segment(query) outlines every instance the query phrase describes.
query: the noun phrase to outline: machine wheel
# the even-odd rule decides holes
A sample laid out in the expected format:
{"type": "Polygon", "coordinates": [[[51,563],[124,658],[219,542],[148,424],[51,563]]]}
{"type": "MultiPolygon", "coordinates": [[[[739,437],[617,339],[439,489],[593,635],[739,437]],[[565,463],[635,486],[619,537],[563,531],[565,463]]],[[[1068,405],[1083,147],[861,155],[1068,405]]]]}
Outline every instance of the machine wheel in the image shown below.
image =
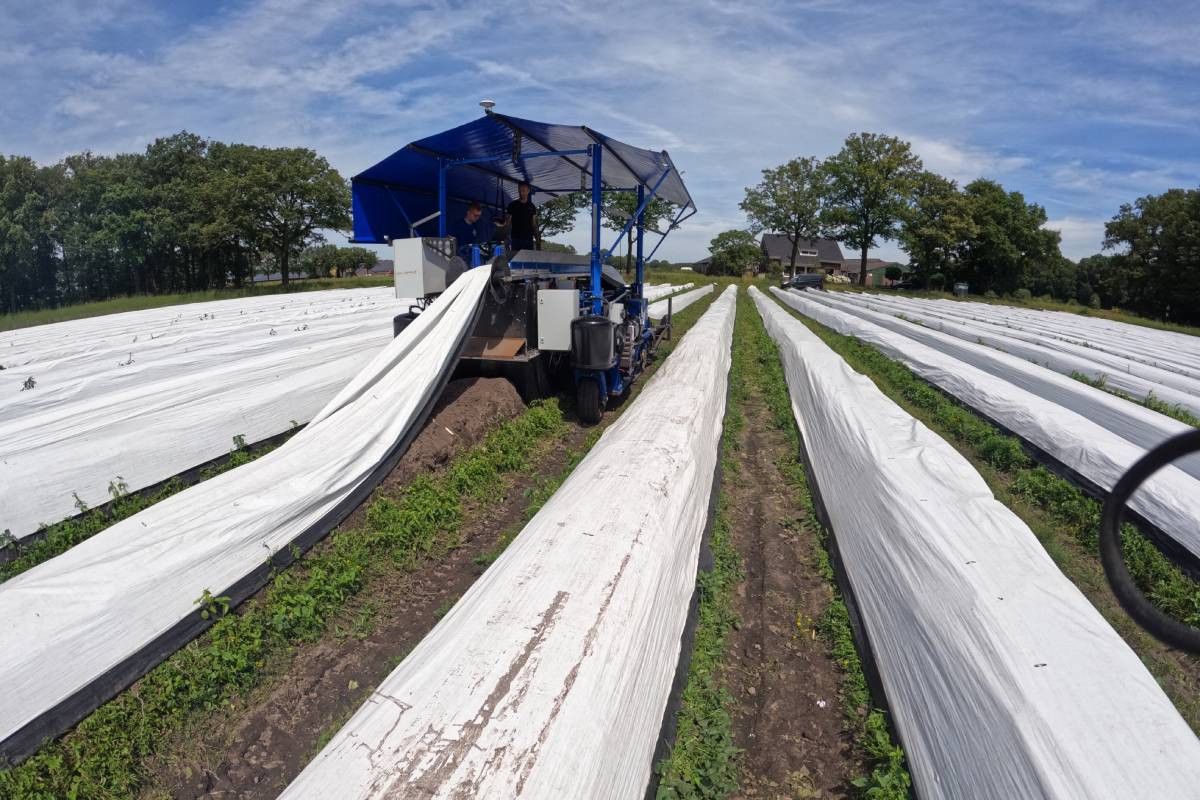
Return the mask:
{"type": "Polygon", "coordinates": [[[411,311],[393,317],[393,332],[394,338],[399,336],[402,331],[417,317],[417,313],[411,311]]]}
{"type": "Polygon", "coordinates": [[[576,395],[577,415],[582,423],[586,425],[593,425],[599,422],[603,413],[602,399],[600,395],[600,388],[598,382],[592,379],[583,379],[577,384],[576,395]]]}

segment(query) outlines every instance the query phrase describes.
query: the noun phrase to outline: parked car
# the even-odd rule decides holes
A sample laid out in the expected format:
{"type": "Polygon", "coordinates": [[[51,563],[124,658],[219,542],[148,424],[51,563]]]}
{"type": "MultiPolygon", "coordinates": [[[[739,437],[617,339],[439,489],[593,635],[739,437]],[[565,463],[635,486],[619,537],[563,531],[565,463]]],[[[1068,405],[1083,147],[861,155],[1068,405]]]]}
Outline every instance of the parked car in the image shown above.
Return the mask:
{"type": "Polygon", "coordinates": [[[825,276],[820,273],[804,273],[790,277],[785,276],[782,282],[782,289],[792,288],[802,289],[809,288],[823,288],[823,280],[825,276]]]}

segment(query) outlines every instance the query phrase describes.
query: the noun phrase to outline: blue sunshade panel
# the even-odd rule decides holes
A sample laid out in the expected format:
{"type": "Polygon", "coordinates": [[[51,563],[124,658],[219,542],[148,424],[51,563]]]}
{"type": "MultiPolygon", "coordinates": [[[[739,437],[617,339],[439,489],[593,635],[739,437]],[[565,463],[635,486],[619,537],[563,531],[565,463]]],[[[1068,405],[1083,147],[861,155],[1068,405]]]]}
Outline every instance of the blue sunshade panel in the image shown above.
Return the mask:
{"type": "MultiPolygon", "coordinates": [[[[491,114],[466,124],[411,143],[353,178],[354,240],[366,243],[381,243],[409,236],[414,222],[437,212],[439,160],[444,159],[489,159],[481,162],[452,167],[446,174],[447,212],[451,219],[463,212],[467,203],[474,201],[499,210],[517,196],[517,181],[528,180],[534,188],[533,200],[539,204],[561,194],[590,187],[591,161],[586,155],[527,157],[557,151],[582,150],[596,143],[603,147],[602,179],[606,189],[635,189],[640,185],[653,188],[667,171],[656,194],[679,207],[694,205],[668,154],[634,147],[582,126],[559,125],[491,114]]],[[[431,235],[436,232],[436,220],[417,227],[417,234],[431,235]]]]}

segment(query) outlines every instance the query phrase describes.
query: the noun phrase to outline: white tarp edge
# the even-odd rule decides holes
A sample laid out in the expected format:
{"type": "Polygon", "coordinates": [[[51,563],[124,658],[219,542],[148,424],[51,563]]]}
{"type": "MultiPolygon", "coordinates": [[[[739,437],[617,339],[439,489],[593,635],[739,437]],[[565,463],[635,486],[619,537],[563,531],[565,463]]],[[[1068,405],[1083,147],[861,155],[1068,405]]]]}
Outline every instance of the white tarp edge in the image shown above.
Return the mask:
{"type": "Polygon", "coordinates": [[[889,400],[783,309],[752,287],[751,292],[770,333],[779,346],[798,423],[919,796],[924,800],[1061,798],[1065,799],[1195,798],[1200,781],[1200,743],[1134,653],[1049,558],[1027,526],[995,498],[977,472],[956,450],[889,400]]]}
{"type": "MultiPolygon", "coordinates": [[[[1127,440],[1147,450],[1178,434],[1191,430],[1191,426],[1146,407],[1118,397],[1024,358],[1018,353],[1001,351],[987,345],[966,340],[950,332],[937,330],[873,310],[861,304],[838,299],[825,292],[815,291],[802,296],[846,312],[912,339],[1009,382],[1051,402],[1073,411],[1127,440]]],[[[1200,478],[1200,454],[1177,460],[1174,465],[1194,478],[1200,478]]],[[[1195,490],[1200,494],[1200,483],[1195,490]]]]}
{"type": "MultiPolygon", "coordinates": [[[[922,320],[936,329],[958,336],[964,332],[987,343],[1027,357],[1039,363],[1049,362],[1051,368],[1059,372],[1083,372],[1093,379],[1103,375],[1112,386],[1139,399],[1148,395],[1144,384],[1123,382],[1127,375],[1143,380],[1159,398],[1185,407],[1200,407],[1200,381],[1185,374],[1103,350],[1090,344],[1079,344],[1041,332],[1023,330],[1013,319],[984,319],[983,315],[963,312],[954,305],[910,297],[862,294],[855,299],[871,308],[922,320]],[[1176,390],[1170,396],[1163,390],[1176,390]]],[[[1122,330],[1119,335],[1128,343],[1136,335],[1122,330]]],[[[1166,352],[1161,346],[1152,349],[1160,358],[1166,352]]],[[[1111,336],[1111,332],[1097,333],[1097,337],[1111,336]]],[[[1135,325],[1125,325],[1126,329],[1134,329],[1135,325]]]]}
{"type": "Polygon", "coordinates": [[[681,285],[664,284],[648,286],[643,289],[643,296],[645,300],[652,301],[692,288],[695,283],[689,282],[681,285]]]}
{"type": "Polygon", "coordinates": [[[725,406],[736,289],[730,286],[690,330],[642,392],[508,548],[386,680],[283,794],[283,798],[483,797],[564,798],[642,798],[646,789],[695,581],[700,540],[706,524],[725,406]]]}
{"type": "Polygon", "coordinates": [[[197,609],[196,602],[206,589],[217,597],[345,503],[404,438],[440,386],[440,378],[451,368],[466,327],[471,324],[490,275],[488,268],[467,271],[374,360],[367,371],[368,382],[356,382],[320,418],[277,450],[171,497],[119,523],[0,586],[0,685],[6,687],[0,709],[0,752],[21,728],[135,655],[197,609]]]}
{"type": "Polygon", "coordinates": [[[658,321],[667,315],[669,304],[672,313],[677,313],[701,298],[712,292],[715,285],[710,283],[682,294],[650,304],[647,311],[649,318],[658,321]]]}
{"type": "MultiPolygon", "coordinates": [[[[916,374],[1037,447],[1106,491],[1147,451],[1073,411],[1046,400],[1022,388],[921,343],[853,315],[793,293],[772,289],[775,295],[797,311],[839,332],[866,341],[913,370],[916,374]]],[[[1130,506],[1196,556],[1200,557],[1200,494],[1198,481],[1172,465],[1156,473],[1132,496],[1130,506]]]]}
{"type": "Polygon", "coordinates": [[[1080,373],[1093,380],[1104,378],[1107,386],[1141,400],[1153,393],[1158,399],[1200,415],[1200,383],[1181,374],[1133,361],[1101,351],[980,321],[961,321],[939,315],[918,304],[913,304],[902,299],[852,293],[838,293],[836,300],[917,322],[927,328],[1014,355],[1066,375],[1080,373]]]}
{"type": "Polygon", "coordinates": [[[948,300],[929,301],[940,312],[993,323],[1040,335],[1051,343],[1060,341],[1109,353],[1188,376],[1193,380],[1200,379],[1200,338],[1179,333],[1054,311],[1040,311],[979,303],[948,300]]]}
{"type": "Polygon", "coordinates": [[[110,500],[109,483],[120,477],[130,490],[142,489],[231,451],[235,435],[252,444],[305,423],[392,338],[392,317],[407,307],[388,286],[374,289],[316,291],[173,306],[47,325],[0,334],[0,417],[0,532],[7,528],[18,539],[76,513],[75,495],[92,507],[110,500]],[[21,391],[25,379],[34,378],[35,388],[21,391]]]}

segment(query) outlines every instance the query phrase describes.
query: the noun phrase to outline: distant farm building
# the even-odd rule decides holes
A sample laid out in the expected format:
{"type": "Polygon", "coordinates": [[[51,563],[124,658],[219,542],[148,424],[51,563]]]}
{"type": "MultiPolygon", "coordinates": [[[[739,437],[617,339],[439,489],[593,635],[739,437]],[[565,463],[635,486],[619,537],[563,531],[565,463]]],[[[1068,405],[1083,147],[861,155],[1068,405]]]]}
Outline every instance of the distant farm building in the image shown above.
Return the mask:
{"type": "MultiPolygon", "coordinates": [[[[796,266],[797,273],[823,272],[829,274],[858,274],[858,266],[856,262],[852,273],[845,272],[845,260],[837,241],[830,239],[818,239],[814,240],[800,240],[797,247],[796,266]]],[[[790,271],[793,241],[787,234],[767,233],[762,236],[760,246],[762,251],[764,268],[769,271],[790,271]]]]}

